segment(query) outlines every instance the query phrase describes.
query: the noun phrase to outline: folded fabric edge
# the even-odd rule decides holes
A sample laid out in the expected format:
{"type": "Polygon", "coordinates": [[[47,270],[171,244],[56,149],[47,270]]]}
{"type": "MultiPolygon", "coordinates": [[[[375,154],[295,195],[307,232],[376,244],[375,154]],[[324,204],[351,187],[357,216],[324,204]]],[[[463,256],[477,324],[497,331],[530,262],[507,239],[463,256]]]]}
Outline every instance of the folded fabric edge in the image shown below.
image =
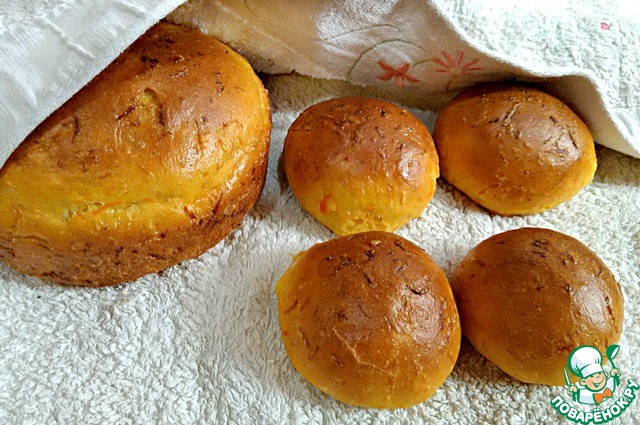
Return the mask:
{"type": "Polygon", "coordinates": [[[443,21],[461,40],[479,53],[492,58],[494,60],[514,69],[513,73],[528,80],[532,79],[543,85],[554,95],[561,99],[575,110],[588,125],[597,143],[631,156],[640,158],[640,124],[633,120],[624,118],[619,114],[611,114],[616,109],[607,104],[606,99],[595,78],[587,70],[565,67],[548,67],[543,70],[535,67],[528,63],[520,62],[507,57],[502,53],[488,48],[479,43],[436,5],[432,4],[433,10],[441,16],[443,21]]]}
{"type": "MultiPolygon", "coordinates": [[[[5,130],[0,148],[0,168],[24,139],[43,121],[104,69],[121,53],[149,28],[185,1],[183,0],[167,0],[156,4],[151,0],[131,4],[119,3],[119,7],[111,7],[106,2],[102,5],[91,3],[88,7],[94,8],[93,15],[99,17],[100,22],[92,24],[89,32],[95,36],[100,45],[100,49],[84,55],[84,61],[70,76],[59,72],[60,63],[50,63],[42,67],[34,68],[34,64],[43,63],[42,58],[37,56],[43,51],[55,51],[62,41],[72,45],[83,45],[82,40],[73,39],[56,31],[64,27],[51,28],[56,36],[45,39],[46,45],[22,54],[18,57],[4,58],[0,65],[0,73],[7,89],[4,94],[3,104],[0,108],[0,122],[4,122],[5,130]],[[27,87],[28,81],[21,81],[13,76],[13,70],[27,69],[38,78],[50,73],[55,80],[43,87],[27,87]],[[116,22],[122,31],[114,31],[110,26],[116,22]],[[51,92],[51,87],[61,87],[57,92],[51,92]],[[98,29],[106,29],[102,33],[98,33],[98,29]],[[102,12],[96,12],[95,8],[100,8],[102,12]]],[[[28,40],[31,28],[21,27],[14,34],[0,34],[0,42],[6,41],[6,36],[28,40]]],[[[0,55],[10,49],[5,47],[0,55]]],[[[87,33],[80,33],[85,38],[87,33]]]]}

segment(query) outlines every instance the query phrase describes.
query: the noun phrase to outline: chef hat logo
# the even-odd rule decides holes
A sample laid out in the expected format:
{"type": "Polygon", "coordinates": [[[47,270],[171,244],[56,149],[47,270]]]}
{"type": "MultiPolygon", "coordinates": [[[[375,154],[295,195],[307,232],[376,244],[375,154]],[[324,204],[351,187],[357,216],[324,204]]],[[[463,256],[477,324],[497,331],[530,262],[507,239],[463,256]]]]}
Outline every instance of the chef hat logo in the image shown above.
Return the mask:
{"type": "Polygon", "coordinates": [[[573,374],[582,378],[586,378],[592,374],[604,372],[602,365],[602,355],[598,349],[592,346],[582,346],[573,350],[569,357],[568,362],[569,368],[573,374]]]}

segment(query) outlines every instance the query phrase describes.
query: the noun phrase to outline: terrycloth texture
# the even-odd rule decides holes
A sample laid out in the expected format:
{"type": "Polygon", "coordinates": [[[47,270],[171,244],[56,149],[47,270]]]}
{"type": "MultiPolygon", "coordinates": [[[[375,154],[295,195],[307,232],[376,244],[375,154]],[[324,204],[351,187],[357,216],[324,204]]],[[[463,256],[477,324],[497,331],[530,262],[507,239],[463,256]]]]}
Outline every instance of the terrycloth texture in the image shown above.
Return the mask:
{"type": "MultiPolygon", "coordinates": [[[[334,96],[380,94],[343,83],[291,76],[268,78],[266,84],[272,98],[274,127],[266,187],[256,207],[245,219],[241,227],[201,257],[131,283],[105,289],[78,289],[55,286],[0,266],[0,423],[122,424],[133,423],[187,424],[192,423],[278,424],[363,423],[512,423],[516,424],[557,423],[563,421],[549,403],[557,395],[568,396],[563,388],[518,384],[480,356],[465,339],[453,374],[431,399],[410,409],[386,411],[357,408],[341,404],[310,386],[289,364],[279,333],[274,284],[291,263],[291,255],[333,235],[302,210],[288,188],[282,186],[278,178],[278,162],[288,126],[306,106],[334,96]]],[[[625,297],[625,326],[616,363],[624,378],[640,379],[640,282],[640,222],[640,160],[600,147],[597,152],[600,165],[594,182],[572,200],[548,212],[536,216],[504,218],[491,215],[441,180],[434,198],[423,215],[396,232],[421,246],[449,273],[474,245],[497,232],[527,226],[554,228],[574,236],[598,253],[621,283],[625,297]]],[[[640,400],[636,400],[615,424],[627,424],[640,422],[640,400]]],[[[412,110],[431,127],[435,113],[412,110]]]]}
{"type": "MultiPolygon", "coordinates": [[[[192,0],[171,16],[173,20],[197,26],[231,44],[247,56],[256,68],[269,73],[295,71],[315,77],[342,79],[359,84],[388,87],[387,97],[398,99],[410,98],[423,107],[438,105],[463,88],[481,81],[512,79],[544,82],[548,89],[572,105],[585,119],[598,143],[640,158],[640,70],[640,3],[635,1],[539,0],[516,6],[512,0],[492,1],[489,8],[485,0],[398,0],[381,2],[373,0],[331,0],[302,2],[290,0],[192,0]]],[[[3,131],[0,140],[0,166],[31,130],[116,57],[136,37],[184,0],[141,1],[123,0],[32,0],[22,1],[0,0],[0,121],[3,131]]]]}

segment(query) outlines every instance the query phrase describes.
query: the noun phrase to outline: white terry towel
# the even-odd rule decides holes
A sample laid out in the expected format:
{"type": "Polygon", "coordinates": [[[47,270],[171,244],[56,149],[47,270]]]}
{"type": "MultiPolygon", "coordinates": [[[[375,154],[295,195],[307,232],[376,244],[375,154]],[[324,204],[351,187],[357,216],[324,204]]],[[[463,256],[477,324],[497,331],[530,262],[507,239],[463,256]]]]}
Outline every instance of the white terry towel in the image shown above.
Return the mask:
{"type": "MultiPolygon", "coordinates": [[[[239,423],[558,423],[562,420],[549,403],[555,395],[567,396],[563,388],[521,384],[507,377],[465,342],[453,374],[431,399],[410,409],[386,411],[348,407],[315,390],[290,366],[280,338],[273,285],[290,263],[291,255],[333,235],[302,210],[289,191],[277,179],[277,163],[288,126],[304,108],[320,100],[343,95],[385,96],[418,106],[424,99],[409,77],[398,78],[377,63],[382,61],[401,73],[404,61],[410,64],[405,74],[423,80],[411,67],[413,57],[396,48],[399,56],[372,57],[371,88],[355,88],[347,83],[291,76],[265,78],[273,102],[274,126],[267,182],[261,200],[236,231],[201,257],[131,283],[101,290],[58,287],[0,266],[0,423],[101,423],[239,423]]],[[[550,211],[535,216],[503,218],[488,214],[442,180],[433,201],[421,216],[396,232],[423,247],[449,274],[474,244],[498,232],[525,226],[549,227],[575,236],[599,254],[620,282],[625,296],[625,327],[616,363],[625,378],[640,380],[639,330],[640,262],[640,160],[600,147],[597,179],[574,199],[550,211]]],[[[0,100],[4,153],[10,152],[11,137],[24,133],[84,83],[157,18],[170,10],[172,2],[37,0],[12,3],[0,0],[0,100]],[[3,114],[12,112],[7,95],[26,108],[13,127],[3,114]],[[69,44],[77,53],[61,54],[53,47],[69,44]],[[33,60],[31,69],[17,66],[25,59],[33,60]],[[19,81],[34,83],[20,88],[19,81]],[[7,84],[6,76],[18,79],[7,84]]],[[[478,2],[427,3],[447,20],[440,29],[453,29],[464,42],[484,38],[486,50],[511,49],[514,57],[548,54],[532,41],[529,25],[521,28],[522,37],[507,43],[478,23],[490,12],[500,25],[509,26],[504,18],[518,12],[497,1],[491,9],[481,9],[478,2]]],[[[255,54],[245,46],[276,42],[265,37],[253,38],[250,27],[241,33],[233,4],[264,7],[265,2],[249,1],[201,4],[198,15],[188,15],[196,3],[171,16],[221,34],[237,31],[232,42],[264,69],[279,70],[272,57],[255,54]],[[215,26],[217,16],[227,17],[224,26],[215,26]]],[[[446,44],[433,53],[444,65],[428,62],[424,69],[446,67],[460,71],[448,88],[462,88],[462,71],[484,65],[473,61],[481,51],[446,44]],[[440,50],[450,51],[451,62],[440,50]]],[[[634,38],[633,15],[617,15],[615,3],[600,4],[611,15],[591,17],[597,30],[610,32],[621,47],[634,38]]],[[[382,24],[390,23],[396,10],[414,12],[422,9],[402,9],[415,1],[384,2],[388,10],[373,1],[352,1],[351,16],[367,17],[386,10],[382,24]]],[[[559,30],[552,19],[569,4],[593,11],[588,2],[557,2],[550,6],[550,15],[528,12],[532,19],[542,19],[550,33],[559,30]]],[[[640,423],[640,403],[636,400],[615,423],[640,423]]],[[[625,83],[637,78],[626,62],[618,61],[602,75],[624,69],[625,83]]],[[[632,110],[637,94],[626,92],[611,103],[632,110]]],[[[283,18],[285,2],[269,2],[284,28],[295,23],[283,18]]],[[[431,127],[435,113],[412,110],[431,127]]],[[[366,73],[353,72],[352,83],[365,83],[366,73]]],[[[601,142],[616,139],[613,132],[600,135],[601,142]]],[[[597,83],[623,87],[619,79],[597,83]]],[[[362,46],[354,44],[353,52],[362,53],[362,46]]],[[[289,68],[304,72],[301,63],[289,68]]],[[[325,59],[319,52],[310,59],[325,59]]]]}
{"type": "MultiPolygon", "coordinates": [[[[557,394],[569,398],[564,388],[523,384],[511,379],[479,355],[465,339],[453,374],[430,400],[411,408],[389,411],[357,408],[341,404],[310,386],[290,365],[280,337],[274,285],[291,262],[291,256],[333,235],[303,210],[288,189],[283,190],[278,179],[277,166],[287,128],[304,108],[318,101],[341,95],[380,95],[374,91],[323,80],[288,76],[267,78],[266,84],[272,98],[274,123],[267,181],[262,197],[237,230],[203,256],[128,284],[102,290],[59,287],[15,272],[0,264],[0,423],[120,424],[177,423],[287,424],[438,423],[446,424],[507,423],[558,423],[562,420],[549,403],[557,394]]],[[[615,362],[625,378],[640,380],[640,305],[634,301],[640,299],[640,225],[636,217],[640,206],[640,160],[601,147],[597,152],[600,165],[594,182],[571,201],[539,215],[505,218],[491,215],[441,180],[433,200],[421,216],[396,232],[423,247],[449,274],[472,247],[489,236],[510,229],[528,226],[553,228],[572,235],[597,252],[621,283],[626,302],[621,350],[615,362]]],[[[637,399],[615,423],[627,424],[640,422],[640,403],[637,399]]],[[[431,127],[434,113],[412,110],[431,127]]]]}

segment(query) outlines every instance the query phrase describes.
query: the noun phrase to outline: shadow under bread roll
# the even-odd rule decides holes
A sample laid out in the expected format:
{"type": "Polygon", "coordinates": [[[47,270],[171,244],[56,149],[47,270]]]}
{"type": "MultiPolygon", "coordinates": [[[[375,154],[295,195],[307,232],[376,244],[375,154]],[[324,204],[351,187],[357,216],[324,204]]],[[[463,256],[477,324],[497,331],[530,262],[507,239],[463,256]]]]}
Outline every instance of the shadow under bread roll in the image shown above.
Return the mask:
{"type": "Polygon", "coordinates": [[[111,285],[130,280],[197,256],[213,246],[237,226],[259,197],[265,179],[271,124],[268,96],[261,82],[245,59],[220,42],[196,30],[160,22],[147,32],[92,81],[34,130],[12,155],[0,171],[0,259],[19,271],[63,284],[90,286],[111,285]]]}

